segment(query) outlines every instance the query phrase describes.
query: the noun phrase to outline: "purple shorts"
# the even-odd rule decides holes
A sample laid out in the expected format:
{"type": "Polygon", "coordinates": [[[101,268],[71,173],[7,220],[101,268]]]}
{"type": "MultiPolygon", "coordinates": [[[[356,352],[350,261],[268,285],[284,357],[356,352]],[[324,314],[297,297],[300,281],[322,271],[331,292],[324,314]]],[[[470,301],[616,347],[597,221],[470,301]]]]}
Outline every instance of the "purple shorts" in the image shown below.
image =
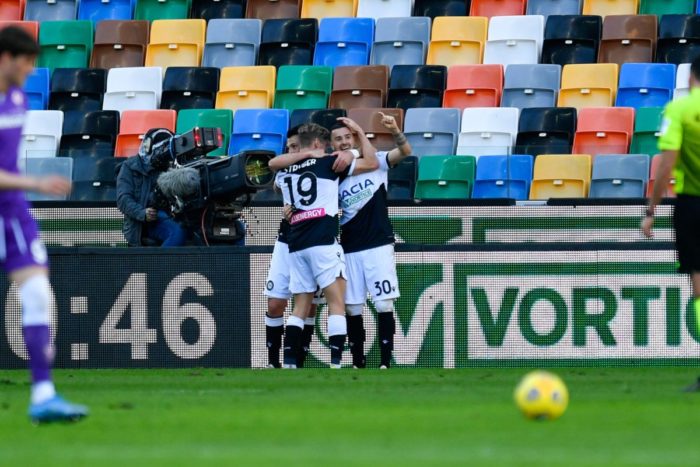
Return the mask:
{"type": "Polygon", "coordinates": [[[17,210],[16,212],[5,214],[0,214],[0,261],[4,270],[9,273],[30,266],[48,266],[48,258],[46,249],[39,236],[36,223],[27,210],[17,210]]]}

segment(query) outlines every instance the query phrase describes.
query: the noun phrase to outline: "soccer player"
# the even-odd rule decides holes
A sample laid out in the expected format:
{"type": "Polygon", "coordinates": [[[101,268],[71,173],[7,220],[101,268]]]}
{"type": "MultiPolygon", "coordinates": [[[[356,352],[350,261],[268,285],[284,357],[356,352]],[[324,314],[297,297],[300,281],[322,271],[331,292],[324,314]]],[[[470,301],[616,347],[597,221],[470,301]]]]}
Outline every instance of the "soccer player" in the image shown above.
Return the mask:
{"type": "Polygon", "coordinates": [[[298,135],[301,153],[279,156],[270,161],[270,169],[281,171],[281,175],[275,179],[282,190],[285,203],[291,205],[295,211],[291,217],[288,240],[291,262],[290,288],[294,296],[294,309],[287,321],[284,345],[284,368],[296,368],[298,351],[304,322],[312,302],[314,292],[320,287],[324,292],[328,305],[328,333],[331,352],[331,368],[340,368],[347,331],[344,297],[345,293],[345,267],[343,250],[337,242],[338,224],[338,181],[357,170],[366,171],[376,170],[377,162],[374,150],[366,139],[362,143],[367,155],[360,163],[355,162],[339,174],[335,172],[339,163],[337,156],[326,157],[326,148],[329,142],[329,131],[315,123],[300,126],[298,135]]]}
{"type": "MultiPolygon", "coordinates": [[[[341,220],[341,244],[345,252],[348,283],[345,297],[348,328],[348,338],[353,359],[353,365],[358,368],[365,367],[364,343],[366,336],[361,312],[369,292],[377,312],[377,329],[380,346],[380,368],[387,369],[391,364],[395,331],[394,302],[400,295],[394,256],[394,232],[388,215],[387,200],[388,170],[394,167],[411,154],[412,148],[392,116],[381,114],[383,125],[392,132],[397,147],[389,152],[381,151],[376,154],[379,164],[377,169],[371,172],[354,174],[341,181],[339,195],[342,212],[341,220]]],[[[364,131],[351,119],[339,119],[344,126],[332,131],[332,141],[335,149],[354,144],[354,135],[364,136],[364,131]]]]}
{"type": "MultiPolygon", "coordinates": [[[[652,196],[641,226],[644,234],[648,237],[652,237],[655,210],[669,184],[672,172],[676,179],[675,188],[677,196],[673,217],[676,247],[679,265],[679,272],[690,275],[692,284],[696,321],[700,327],[700,58],[696,58],[691,65],[690,92],[688,96],[673,101],[666,106],[658,146],[661,153],[661,162],[659,166],[652,196]]],[[[688,390],[700,390],[700,381],[692,386],[688,390]]]]}
{"type": "Polygon", "coordinates": [[[26,97],[22,89],[26,78],[32,71],[39,48],[36,42],[23,30],[15,27],[8,27],[0,30],[0,260],[11,281],[17,284],[22,307],[22,326],[24,339],[29,356],[32,383],[29,416],[35,423],[78,420],[88,415],[87,407],[69,403],[57,395],[51,376],[51,369],[54,352],[50,335],[50,308],[53,301],[53,296],[48,277],[48,259],[45,247],[39,237],[36,224],[29,212],[29,206],[23,192],[30,191],[53,195],[69,194],[71,187],[70,181],[59,177],[36,178],[21,176],[18,165],[18,151],[26,107],[26,97]]]}

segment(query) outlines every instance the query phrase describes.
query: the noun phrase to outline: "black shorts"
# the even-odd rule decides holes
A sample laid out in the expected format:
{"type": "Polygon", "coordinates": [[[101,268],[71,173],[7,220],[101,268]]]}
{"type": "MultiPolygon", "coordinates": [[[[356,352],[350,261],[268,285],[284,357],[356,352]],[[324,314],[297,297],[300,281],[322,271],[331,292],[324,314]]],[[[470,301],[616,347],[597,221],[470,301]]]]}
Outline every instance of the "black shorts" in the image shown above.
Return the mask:
{"type": "Polygon", "coordinates": [[[685,273],[700,272],[700,197],[685,195],[679,195],[676,201],[673,218],[673,222],[676,238],[676,248],[678,256],[679,265],[678,272],[685,273]]]}

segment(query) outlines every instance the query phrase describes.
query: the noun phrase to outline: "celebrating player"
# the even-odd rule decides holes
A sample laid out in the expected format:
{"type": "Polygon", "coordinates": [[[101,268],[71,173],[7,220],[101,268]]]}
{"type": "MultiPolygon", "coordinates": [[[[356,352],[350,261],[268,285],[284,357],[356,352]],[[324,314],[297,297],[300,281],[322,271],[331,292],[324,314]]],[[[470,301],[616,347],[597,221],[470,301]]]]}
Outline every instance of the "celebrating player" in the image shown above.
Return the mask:
{"type": "Polygon", "coordinates": [[[71,187],[70,181],[54,176],[39,179],[21,176],[18,166],[18,147],[20,142],[26,106],[26,98],[22,88],[27,77],[32,71],[39,48],[35,41],[20,28],[8,27],[0,30],[0,149],[0,207],[0,260],[10,279],[17,284],[22,307],[22,328],[29,359],[32,380],[29,416],[36,423],[79,420],[88,414],[86,407],[69,403],[56,394],[51,374],[51,369],[54,352],[50,335],[50,312],[53,296],[48,277],[48,260],[46,250],[39,237],[36,224],[29,212],[29,207],[23,192],[30,191],[59,196],[69,194],[71,187]]]}

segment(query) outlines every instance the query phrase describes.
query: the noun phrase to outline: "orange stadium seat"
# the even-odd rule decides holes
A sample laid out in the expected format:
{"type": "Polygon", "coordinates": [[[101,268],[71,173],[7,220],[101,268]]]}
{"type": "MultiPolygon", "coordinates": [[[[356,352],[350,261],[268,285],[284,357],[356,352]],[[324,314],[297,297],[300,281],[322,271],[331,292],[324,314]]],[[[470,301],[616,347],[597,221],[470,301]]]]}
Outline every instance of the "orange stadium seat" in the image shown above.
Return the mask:
{"type": "Polygon", "coordinates": [[[175,110],[150,110],[146,111],[136,110],[127,110],[122,113],[119,132],[116,140],[115,157],[129,157],[138,154],[138,150],[144,135],[149,129],[156,128],[165,128],[175,132],[176,116],[175,110]]]}
{"type": "Polygon", "coordinates": [[[443,99],[443,107],[450,107],[462,109],[469,107],[498,107],[501,100],[504,74],[502,65],[492,64],[488,65],[455,65],[448,68],[447,87],[443,99]]]}
{"type": "Polygon", "coordinates": [[[584,108],[578,112],[577,126],[572,149],[573,153],[579,153],[595,155],[602,154],[627,154],[634,129],[634,109],[623,107],[609,107],[607,108],[584,108]]]}

